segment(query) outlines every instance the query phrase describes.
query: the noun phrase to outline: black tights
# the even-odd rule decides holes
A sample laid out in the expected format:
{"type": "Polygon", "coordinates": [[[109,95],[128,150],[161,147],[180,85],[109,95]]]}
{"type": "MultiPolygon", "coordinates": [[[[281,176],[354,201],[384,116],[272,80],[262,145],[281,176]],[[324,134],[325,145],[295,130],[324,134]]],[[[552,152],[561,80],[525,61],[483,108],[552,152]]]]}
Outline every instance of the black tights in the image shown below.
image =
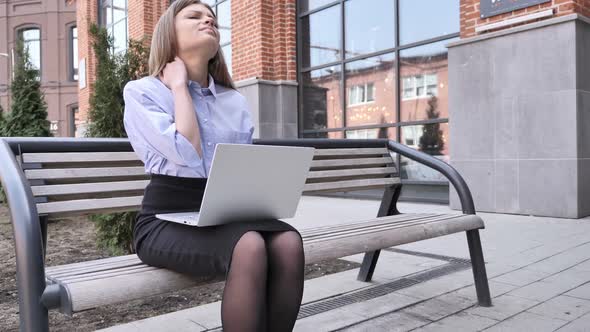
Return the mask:
{"type": "Polygon", "coordinates": [[[291,231],[276,233],[260,233],[251,231],[244,234],[237,243],[234,249],[222,299],[221,315],[224,332],[242,331],[273,332],[292,331],[298,314],[303,292],[304,270],[304,262],[303,247],[300,236],[295,232],[291,231]]]}

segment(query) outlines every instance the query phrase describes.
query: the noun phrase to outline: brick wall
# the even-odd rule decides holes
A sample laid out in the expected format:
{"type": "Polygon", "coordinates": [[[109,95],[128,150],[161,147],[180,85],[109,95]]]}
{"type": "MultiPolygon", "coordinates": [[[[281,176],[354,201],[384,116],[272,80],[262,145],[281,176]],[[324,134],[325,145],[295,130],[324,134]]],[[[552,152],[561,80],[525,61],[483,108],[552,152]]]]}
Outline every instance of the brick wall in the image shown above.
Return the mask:
{"type": "MultiPolygon", "coordinates": [[[[296,80],[296,0],[232,0],[232,24],[233,77],[235,81],[251,78],[257,78],[269,80],[296,80]]],[[[76,0],[77,5],[79,54],[79,59],[86,58],[86,65],[87,87],[79,91],[79,115],[82,120],[86,119],[89,105],[89,98],[95,78],[95,61],[88,37],[88,28],[87,19],[96,22],[98,15],[98,0],[76,0]]],[[[162,14],[168,6],[169,0],[128,0],[128,14],[129,38],[138,39],[147,36],[146,42],[148,46],[155,25],[162,14]]]]}
{"type": "MultiPolygon", "coordinates": [[[[551,8],[553,8],[556,16],[561,16],[574,13],[578,13],[585,16],[590,17],[590,0],[556,0],[538,5],[487,18],[484,19],[480,18],[479,4],[480,0],[460,0],[461,7],[460,12],[461,39],[476,35],[475,29],[476,27],[509,19],[524,15],[533,13],[551,8]]],[[[531,23],[530,21],[522,23],[523,24],[531,23]]],[[[505,27],[505,29],[510,27],[505,27]]]]}
{"type": "Polygon", "coordinates": [[[167,8],[168,6],[169,0],[128,0],[128,15],[129,37],[136,40],[147,37],[145,42],[149,44],[154,28],[160,17],[167,8]]]}
{"type": "Polygon", "coordinates": [[[296,9],[295,0],[233,0],[232,5],[232,40],[233,62],[233,77],[235,81],[251,78],[257,78],[269,80],[296,80],[296,9]]]}

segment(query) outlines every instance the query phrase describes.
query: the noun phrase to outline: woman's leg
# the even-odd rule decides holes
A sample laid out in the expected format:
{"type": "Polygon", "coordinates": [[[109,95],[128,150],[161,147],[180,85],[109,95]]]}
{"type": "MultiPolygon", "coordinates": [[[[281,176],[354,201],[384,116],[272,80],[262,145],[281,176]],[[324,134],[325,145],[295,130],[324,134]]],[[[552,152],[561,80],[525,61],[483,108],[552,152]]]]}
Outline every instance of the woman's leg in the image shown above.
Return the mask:
{"type": "Polygon", "coordinates": [[[234,249],[230,266],[223,294],[221,312],[222,323],[224,332],[243,331],[266,331],[266,293],[267,271],[267,253],[264,239],[260,233],[250,231],[244,234],[237,243],[234,249]]]}
{"type": "Polygon", "coordinates": [[[277,332],[292,331],[297,318],[302,299],[303,292],[304,272],[304,256],[302,240],[299,234],[293,231],[288,231],[277,233],[270,233],[265,237],[267,245],[269,269],[268,273],[267,304],[268,311],[266,315],[268,331],[277,332]]]}

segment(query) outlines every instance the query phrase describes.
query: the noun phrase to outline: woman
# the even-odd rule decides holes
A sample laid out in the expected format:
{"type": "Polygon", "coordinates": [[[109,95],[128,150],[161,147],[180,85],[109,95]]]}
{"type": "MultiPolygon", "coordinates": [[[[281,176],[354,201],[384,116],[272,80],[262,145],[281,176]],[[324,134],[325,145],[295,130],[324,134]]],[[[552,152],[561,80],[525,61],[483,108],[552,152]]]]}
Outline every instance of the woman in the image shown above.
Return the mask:
{"type": "Polygon", "coordinates": [[[166,268],[201,279],[221,276],[226,278],[221,307],[221,316],[224,331],[291,331],[297,317],[303,293],[304,256],[301,236],[293,227],[279,220],[264,220],[207,227],[194,227],[157,219],[154,214],[199,210],[216,143],[251,143],[254,129],[245,98],[235,90],[219,45],[219,31],[214,13],[209,6],[196,0],[177,0],[170,6],[157,23],[153,36],[149,61],[150,76],[128,83],[124,89],[125,110],[124,119],[125,128],[133,148],[140,157],[150,178],[134,230],[134,244],[139,258],[147,264],[166,268]]]}

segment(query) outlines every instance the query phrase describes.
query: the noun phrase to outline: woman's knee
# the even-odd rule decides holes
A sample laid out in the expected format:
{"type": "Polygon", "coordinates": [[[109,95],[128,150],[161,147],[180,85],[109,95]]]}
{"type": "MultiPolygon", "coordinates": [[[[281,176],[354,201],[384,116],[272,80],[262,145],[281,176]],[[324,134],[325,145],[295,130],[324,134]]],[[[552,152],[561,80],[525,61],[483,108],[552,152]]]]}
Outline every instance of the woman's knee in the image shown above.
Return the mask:
{"type": "Polygon", "coordinates": [[[301,237],[297,232],[293,231],[286,231],[274,235],[268,245],[268,246],[272,254],[285,255],[291,257],[303,254],[303,243],[301,237]]]}
{"type": "Polygon", "coordinates": [[[266,244],[261,234],[255,231],[250,231],[243,234],[238,241],[234,249],[234,259],[236,256],[251,257],[260,258],[258,259],[266,258],[266,244]]]}

